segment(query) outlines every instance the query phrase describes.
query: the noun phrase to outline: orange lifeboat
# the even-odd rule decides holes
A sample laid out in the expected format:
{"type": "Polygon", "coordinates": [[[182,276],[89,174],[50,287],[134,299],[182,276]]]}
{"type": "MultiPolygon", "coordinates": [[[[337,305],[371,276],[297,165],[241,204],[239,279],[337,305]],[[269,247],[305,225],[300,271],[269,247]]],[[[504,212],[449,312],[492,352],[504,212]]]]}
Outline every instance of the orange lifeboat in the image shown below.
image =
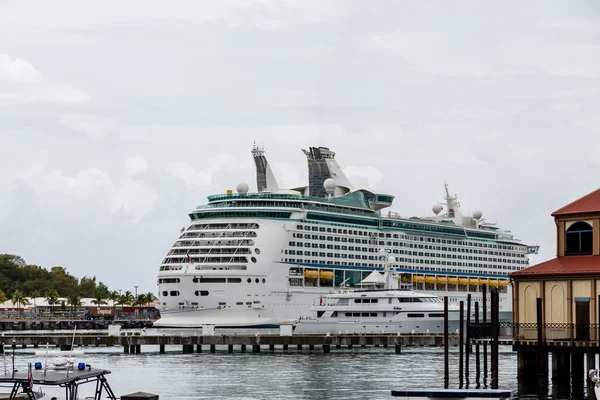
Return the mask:
{"type": "Polygon", "coordinates": [[[327,280],[325,281],[332,280],[334,277],[334,273],[331,271],[321,270],[319,274],[320,279],[323,280],[327,280]]]}
{"type": "Polygon", "coordinates": [[[309,269],[305,270],[304,275],[305,279],[317,279],[319,276],[319,272],[316,270],[307,270],[309,269]]]}

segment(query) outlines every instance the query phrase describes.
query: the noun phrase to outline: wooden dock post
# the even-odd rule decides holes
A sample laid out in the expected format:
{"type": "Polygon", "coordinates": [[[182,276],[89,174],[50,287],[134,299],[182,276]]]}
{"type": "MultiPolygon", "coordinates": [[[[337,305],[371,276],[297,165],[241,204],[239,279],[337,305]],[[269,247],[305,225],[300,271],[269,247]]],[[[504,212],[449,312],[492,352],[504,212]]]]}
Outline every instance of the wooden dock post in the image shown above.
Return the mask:
{"type": "Polygon", "coordinates": [[[253,344],[252,347],[252,352],[255,353],[260,353],[260,344],[253,344]]]}
{"type": "Polygon", "coordinates": [[[202,353],[202,346],[201,344],[197,344],[196,347],[196,353],[202,353]]]}
{"type": "MultiPolygon", "coordinates": [[[[479,341],[477,341],[475,345],[476,370],[476,376],[477,388],[481,387],[480,386],[479,381],[480,383],[480,370],[481,366],[480,361],[480,348],[479,341]]],[[[477,325],[479,325],[479,302],[475,302],[474,306],[475,310],[475,322],[476,326],[478,326],[478,329],[482,329],[477,325]]]]}
{"type": "Polygon", "coordinates": [[[288,344],[283,344],[283,349],[284,351],[288,351],[288,344]]]}
{"type": "Polygon", "coordinates": [[[228,346],[228,353],[233,353],[233,346],[234,345],[230,344],[228,346]]]}
{"type": "Polygon", "coordinates": [[[302,350],[302,344],[298,344],[297,346],[297,350],[300,351],[302,350]]]}
{"type": "Polygon", "coordinates": [[[330,353],[330,345],[328,344],[324,344],[323,347],[323,352],[327,354],[330,353]]]}
{"type": "Polygon", "coordinates": [[[275,349],[275,345],[274,344],[270,344],[269,346],[269,350],[272,351],[276,350],[275,349]]]}
{"type": "Polygon", "coordinates": [[[491,310],[492,334],[492,347],[491,351],[492,355],[492,376],[491,389],[498,389],[498,363],[499,329],[499,294],[496,288],[490,293],[491,297],[491,310]]]}
{"type": "Polygon", "coordinates": [[[449,386],[449,344],[448,325],[449,321],[448,310],[448,296],[444,296],[444,338],[443,336],[444,344],[444,387],[447,389],[449,386]]]}
{"type": "MultiPolygon", "coordinates": [[[[482,321],[484,325],[487,329],[487,284],[482,284],[482,321]]],[[[483,344],[483,360],[484,382],[484,387],[487,383],[488,371],[488,365],[487,344],[485,341],[483,344]]],[[[486,333],[490,333],[489,331],[486,333]]]]}
{"type": "Polygon", "coordinates": [[[471,351],[471,346],[470,339],[469,328],[471,321],[470,315],[471,311],[471,296],[470,292],[467,296],[466,320],[466,325],[467,329],[466,329],[465,352],[465,366],[464,368],[465,372],[465,376],[468,386],[469,372],[469,358],[471,351]]]}
{"type": "Polygon", "coordinates": [[[246,348],[246,344],[241,344],[241,352],[244,353],[247,351],[246,348]]]}
{"type": "Polygon", "coordinates": [[[141,346],[140,344],[136,344],[135,347],[135,352],[136,354],[140,354],[141,352],[141,346]]]}
{"type": "Polygon", "coordinates": [[[538,358],[537,362],[538,366],[537,370],[538,380],[538,384],[541,388],[547,386],[548,362],[548,354],[543,350],[544,346],[543,323],[543,315],[542,298],[537,297],[536,302],[536,306],[537,338],[537,353],[538,358]]]}
{"type": "Polygon", "coordinates": [[[160,344],[159,347],[159,352],[160,354],[164,354],[165,352],[165,346],[164,344],[160,344]]]}
{"type": "Polygon", "coordinates": [[[129,345],[125,345],[123,346],[124,350],[124,354],[129,354],[130,352],[130,350],[129,345]]]}
{"type": "Polygon", "coordinates": [[[464,301],[461,300],[459,303],[459,388],[462,388],[463,384],[463,370],[464,366],[463,362],[464,340],[464,301]]]}
{"type": "Polygon", "coordinates": [[[210,347],[210,353],[215,353],[216,349],[216,345],[215,344],[211,344],[210,347]]]}

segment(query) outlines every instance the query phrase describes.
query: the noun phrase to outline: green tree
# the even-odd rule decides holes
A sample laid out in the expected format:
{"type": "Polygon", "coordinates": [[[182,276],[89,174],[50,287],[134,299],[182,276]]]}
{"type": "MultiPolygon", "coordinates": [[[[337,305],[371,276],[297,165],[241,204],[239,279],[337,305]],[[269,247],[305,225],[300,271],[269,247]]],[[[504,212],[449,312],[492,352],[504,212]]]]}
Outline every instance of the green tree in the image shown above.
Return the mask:
{"type": "Polygon", "coordinates": [[[79,294],[83,297],[93,297],[94,291],[95,291],[97,286],[96,282],[96,278],[95,276],[91,278],[85,276],[79,280],[79,294]]]}
{"type": "Polygon", "coordinates": [[[151,292],[149,292],[145,294],[146,299],[146,303],[144,304],[148,305],[158,300],[156,296],[151,292]]]}
{"type": "Polygon", "coordinates": [[[50,306],[52,315],[54,314],[54,306],[57,304],[59,296],[58,292],[54,289],[49,289],[45,294],[45,299],[48,305],[50,306]]]}
{"type": "Polygon", "coordinates": [[[69,296],[68,295],[67,300],[69,305],[71,305],[71,311],[74,312],[76,311],[76,308],[81,306],[82,305],[81,300],[81,296],[78,294],[73,294],[69,296]]]}
{"type": "Polygon", "coordinates": [[[0,289],[0,304],[1,304],[5,303],[8,299],[5,293],[0,289]]]}
{"type": "Polygon", "coordinates": [[[13,304],[16,304],[18,310],[23,306],[30,304],[28,300],[21,291],[17,289],[13,294],[12,299],[13,304]]]}
{"type": "Polygon", "coordinates": [[[108,298],[108,297],[104,291],[99,289],[100,288],[96,288],[95,292],[94,290],[93,300],[91,300],[92,303],[97,305],[99,306],[104,304],[108,303],[104,300],[108,298]]]}

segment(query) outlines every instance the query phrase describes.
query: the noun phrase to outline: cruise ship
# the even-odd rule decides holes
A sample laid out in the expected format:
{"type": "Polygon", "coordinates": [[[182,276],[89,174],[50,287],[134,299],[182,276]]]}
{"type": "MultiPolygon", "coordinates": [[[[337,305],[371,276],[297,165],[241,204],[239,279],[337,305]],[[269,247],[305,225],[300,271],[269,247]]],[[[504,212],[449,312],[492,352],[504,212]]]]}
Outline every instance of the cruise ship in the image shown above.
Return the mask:
{"type": "Polygon", "coordinates": [[[528,255],[538,252],[539,246],[524,244],[507,231],[485,221],[480,211],[464,216],[456,195],[451,195],[446,184],[444,201],[433,206],[431,217],[405,217],[385,209],[391,207],[395,196],[353,186],[337,162],[333,151],[324,147],[312,147],[303,151],[308,161],[308,185],[289,189],[280,189],[262,148],[255,145],[251,151],[256,167],[257,191],[251,192],[247,183],[238,184],[236,190],[209,196],[207,202],[189,213],[190,224],[182,229],[179,236],[160,265],[158,276],[160,319],[154,323],[154,327],[200,327],[205,324],[220,327],[268,327],[294,323],[311,315],[311,307],[320,298],[334,292],[338,286],[356,287],[374,270],[383,271],[386,257],[393,256],[395,272],[401,283],[412,284],[414,290],[440,296],[448,296],[450,304],[457,304],[471,294],[473,301],[481,301],[483,284],[500,292],[500,319],[511,320],[512,296],[508,274],[529,266],[528,255]]]}

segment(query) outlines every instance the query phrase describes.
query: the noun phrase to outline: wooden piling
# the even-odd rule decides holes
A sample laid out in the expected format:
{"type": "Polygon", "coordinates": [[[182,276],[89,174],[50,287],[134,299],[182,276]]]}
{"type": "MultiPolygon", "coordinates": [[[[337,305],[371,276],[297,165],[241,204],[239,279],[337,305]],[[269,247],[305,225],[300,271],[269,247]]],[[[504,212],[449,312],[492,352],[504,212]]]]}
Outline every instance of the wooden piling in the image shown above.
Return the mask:
{"type": "Polygon", "coordinates": [[[459,388],[462,388],[463,382],[463,370],[464,366],[463,362],[464,340],[464,301],[460,301],[459,304],[459,388]]]}
{"type": "Polygon", "coordinates": [[[496,288],[491,293],[491,301],[492,309],[491,307],[492,327],[492,376],[491,389],[498,389],[498,358],[499,336],[499,294],[496,288]]]}
{"type": "Polygon", "coordinates": [[[546,377],[547,371],[547,354],[546,356],[546,360],[544,360],[543,341],[543,316],[542,299],[538,297],[536,300],[536,304],[537,340],[537,357],[538,355],[537,366],[538,383],[541,387],[543,385],[546,377]],[[546,366],[546,372],[544,370],[546,366]]]}
{"type": "Polygon", "coordinates": [[[466,320],[466,324],[467,330],[466,329],[465,351],[465,368],[464,366],[465,373],[465,377],[468,383],[469,373],[469,359],[471,346],[470,339],[469,328],[471,321],[470,315],[471,311],[471,295],[470,292],[467,296],[466,320]]]}
{"type": "MultiPolygon", "coordinates": [[[[487,327],[486,322],[487,324],[487,285],[483,283],[482,288],[482,323],[487,327]]],[[[488,364],[487,343],[483,343],[483,361],[484,381],[488,380],[487,379],[488,373],[488,364]]]]}
{"type": "Polygon", "coordinates": [[[229,345],[228,346],[228,353],[233,353],[233,345],[231,344],[229,345]]]}
{"type": "Polygon", "coordinates": [[[444,387],[447,389],[449,386],[449,343],[448,326],[449,322],[448,311],[448,296],[444,296],[444,338],[443,336],[444,344],[444,387]]]}
{"type": "Polygon", "coordinates": [[[202,346],[201,344],[197,344],[196,347],[196,353],[202,353],[202,346]]]}
{"type": "Polygon", "coordinates": [[[164,354],[165,352],[165,346],[166,345],[163,344],[159,345],[159,352],[160,354],[164,354]]]}
{"type": "Polygon", "coordinates": [[[326,353],[330,353],[330,345],[328,344],[324,344],[323,347],[323,352],[326,353]]]}
{"type": "MultiPolygon", "coordinates": [[[[479,388],[480,374],[480,366],[481,368],[480,359],[480,346],[478,341],[475,345],[476,370],[476,376],[477,388],[479,388]]],[[[477,327],[479,323],[479,302],[475,302],[474,306],[475,308],[475,323],[477,327]]]]}
{"type": "Polygon", "coordinates": [[[215,353],[216,349],[216,345],[215,344],[211,344],[210,347],[210,353],[215,353]]]}
{"type": "Polygon", "coordinates": [[[272,351],[276,350],[275,349],[275,345],[274,344],[270,344],[269,346],[269,350],[272,351]]]}
{"type": "Polygon", "coordinates": [[[255,353],[260,353],[260,345],[258,344],[253,344],[252,347],[252,352],[255,353]]]}
{"type": "Polygon", "coordinates": [[[246,352],[246,346],[247,345],[243,344],[241,346],[241,352],[244,353],[246,352]]]}

